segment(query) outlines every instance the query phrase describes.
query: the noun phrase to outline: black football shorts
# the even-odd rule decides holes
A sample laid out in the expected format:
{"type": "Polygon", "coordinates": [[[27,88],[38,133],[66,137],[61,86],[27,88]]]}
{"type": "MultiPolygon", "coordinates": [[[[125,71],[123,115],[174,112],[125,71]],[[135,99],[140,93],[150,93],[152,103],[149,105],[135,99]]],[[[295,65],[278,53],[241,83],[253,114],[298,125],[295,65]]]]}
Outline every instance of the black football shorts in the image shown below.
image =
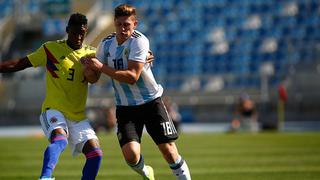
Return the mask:
{"type": "Polygon", "coordinates": [[[158,145],[159,144],[171,142],[178,138],[178,134],[172,121],[168,114],[161,97],[160,97],[147,103],[142,105],[132,106],[117,106],[116,111],[117,124],[118,128],[117,133],[118,139],[121,147],[129,142],[134,141],[141,143],[141,138],[144,126],[145,126],[148,133],[152,138],[154,142],[158,145]]]}

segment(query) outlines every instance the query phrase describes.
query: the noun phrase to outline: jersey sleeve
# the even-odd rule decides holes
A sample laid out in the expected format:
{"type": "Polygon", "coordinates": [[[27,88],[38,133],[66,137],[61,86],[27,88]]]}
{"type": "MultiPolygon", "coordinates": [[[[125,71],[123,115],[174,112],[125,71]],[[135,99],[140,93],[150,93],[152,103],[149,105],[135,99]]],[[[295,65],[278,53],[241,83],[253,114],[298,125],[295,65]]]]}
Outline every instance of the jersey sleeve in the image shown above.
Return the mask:
{"type": "Polygon", "coordinates": [[[44,66],[46,65],[47,57],[46,59],[46,54],[44,49],[44,45],[42,45],[42,46],[32,53],[28,55],[27,56],[29,60],[33,66],[33,67],[44,66]]]}
{"type": "Polygon", "coordinates": [[[95,57],[96,55],[96,50],[98,50],[94,47],[87,45],[86,45],[88,50],[86,52],[86,56],[91,56],[95,57]]]}
{"type": "Polygon", "coordinates": [[[105,63],[105,54],[103,49],[105,49],[103,47],[104,41],[101,41],[98,46],[97,48],[96,55],[97,59],[103,63],[105,63]]]}
{"type": "Polygon", "coordinates": [[[130,49],[130,51],[129,58],[127,59],[140,62],[145,62],[146,60],[149,48],[149,41],[148,39],[144,37],[139,37],[141,38],[136,38],[132,43],[130,49]]]}

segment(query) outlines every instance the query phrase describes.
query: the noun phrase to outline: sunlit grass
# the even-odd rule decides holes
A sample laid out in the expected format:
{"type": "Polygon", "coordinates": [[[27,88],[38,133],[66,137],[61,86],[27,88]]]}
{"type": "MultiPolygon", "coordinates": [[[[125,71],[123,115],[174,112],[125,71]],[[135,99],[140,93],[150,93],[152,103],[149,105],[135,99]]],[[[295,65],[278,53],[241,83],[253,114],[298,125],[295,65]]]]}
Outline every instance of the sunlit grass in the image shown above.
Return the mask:
{"type": "MultiPolygon", "coordinates": [[[[177,142],[179,150],[182,155],[187,161],[191,171],[194,180],[224,180],[228,179],[243,180],[296,180],[305,179],[312,180],[320,179],[320,133],[289,133],[227,134],[208,134],[182,134],[177,142]]],[[[47,142],[45,138],[33,137],[9,138],[5,137],[0,137],[0,179],[7,180],[32,180],[37,179],[41,171],[43,150],[46,148],[47,142]]],[[[100,171],[97,180],[103,180],[107,179],[118,180],[123,179],[140,180],[140,177],[128,167],[123,159],[115,134],[99,134],[104,155],[100,171]]],[[[81,176],[82,167],[85,161],[83,155],[72,157],[68,147],[61,156],[54,173],[57,180],[79,180],[81,176]]],[[[143,136],[142,152],[145,157],[145,162],[153,166],[155,170],[156,179],[163,180],[174,180],[170,170],[155,145],[148,136],[143,136]]]]}

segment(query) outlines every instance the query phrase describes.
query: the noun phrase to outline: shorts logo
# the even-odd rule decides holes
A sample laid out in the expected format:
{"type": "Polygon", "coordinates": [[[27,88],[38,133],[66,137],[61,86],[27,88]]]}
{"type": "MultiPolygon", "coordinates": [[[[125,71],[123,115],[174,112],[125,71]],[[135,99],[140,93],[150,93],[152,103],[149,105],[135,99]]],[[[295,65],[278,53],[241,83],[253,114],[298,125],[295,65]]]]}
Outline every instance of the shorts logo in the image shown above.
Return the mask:
{"type": "Polygon", "coordinates": [[[50,123],[54,124],[55,123],[58,121],[56,117],[52,117],[51,119],[50,117],[50,123]]]}

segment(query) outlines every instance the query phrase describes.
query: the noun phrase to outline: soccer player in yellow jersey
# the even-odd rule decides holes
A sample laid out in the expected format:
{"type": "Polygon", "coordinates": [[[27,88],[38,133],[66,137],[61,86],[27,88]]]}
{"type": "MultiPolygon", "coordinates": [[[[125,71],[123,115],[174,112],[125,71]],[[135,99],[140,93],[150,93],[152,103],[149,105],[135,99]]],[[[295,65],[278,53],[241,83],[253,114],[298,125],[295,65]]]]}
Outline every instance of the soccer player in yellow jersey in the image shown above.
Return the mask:
{"type": "Polygon", "coordinates": [[[44,133],[50,142],[44,153],[44,157],[42,171],[40,177],[41,180],[53,180],[52,173],[58,161],[59,156],[68,143],[73,154],[83,153],[86,157],[86,162],[83,168],[82,175],[82,180],[94,180],[99,170],[102,157],[102,152],[96,135],[85,115],[85,108],[87,96],[88,82],[94,83],[98,80],[100,75],[89,69],[84,67],[80,62],[81,57],[95,56],[95,48],[82,44],[88,29],[86,16],[76,13],[70,16],[66,30],[68,36],[66,40],[50,41],[43,44],[39,49],[25,57],[14,60],[6,61],[0,65],[0,73],[6,73],[19,71],[31,67],[45,66],[46,70],[46,96],[42,106],[42,112],[40,116],[40,120],[44,133]]]}

